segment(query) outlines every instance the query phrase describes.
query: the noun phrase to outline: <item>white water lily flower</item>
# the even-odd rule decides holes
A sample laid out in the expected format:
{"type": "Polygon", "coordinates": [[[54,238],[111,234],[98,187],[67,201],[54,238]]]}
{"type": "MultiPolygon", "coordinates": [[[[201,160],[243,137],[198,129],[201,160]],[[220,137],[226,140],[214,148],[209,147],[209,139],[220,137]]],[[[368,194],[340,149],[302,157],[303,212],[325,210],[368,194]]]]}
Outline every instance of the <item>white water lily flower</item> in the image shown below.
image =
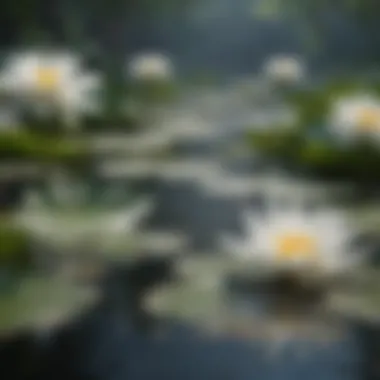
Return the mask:
{"type": "Polygon", "coordinates": [[[98,97],[101,89],[101,78],[98,74],[87,72],[83,68],[80,58],[69,52],[26,51],[14,54],[8,57],[1,76],[1,86],[3,91],[31,107],[33,111],[42,116],[57,112],[67,127],[77,127],[83,114],[98,113],[100,106],[98,97]]]}
{"type": "Polygon", "coordinates": [[[297,57],[293,56],[280,55],[270,58],[264,65],[264,75],[274,82],[279,83],[298,83],[305,77],[306,71],[305,65],[302,60],[297,57]]]}
{"type": "Polygon", "coordinates": [[[330,118],[330,126],[332,131],[337,137],[346,141],[354,141],[358,138],[364,138],[362,137],[380,139],[380,99],[370,94],[358,94],[338,99],[335,101],[332,107],[330,118]]]}
{"type": "Polygon", "coordinates": [[[169,80],[173,77],[174,73],[174,68],[172,63],[170,59],[166,55],[159,53],[153,52],[139,55],[134,58],[129,62],[128,69],[128,73],[131,78],[138,80],[160,80],[169,80]]]}
{"type": "Polygon", "coordinates": [[[279,211],[273,210],[265,217],[256,218],[254,214],[247,214],[245,220],[245,237],[240,240],[223,237],[222,242],[223,248],[236,258],[256,265],[275,270],[280,269],[310,269],[322,274],[337,274],[353,268],[360,261],[352,250],[351,242],[353,229],[349,225],[344,217],[338,213],[324,211],[312,213],[297,211],[279,211]]]}

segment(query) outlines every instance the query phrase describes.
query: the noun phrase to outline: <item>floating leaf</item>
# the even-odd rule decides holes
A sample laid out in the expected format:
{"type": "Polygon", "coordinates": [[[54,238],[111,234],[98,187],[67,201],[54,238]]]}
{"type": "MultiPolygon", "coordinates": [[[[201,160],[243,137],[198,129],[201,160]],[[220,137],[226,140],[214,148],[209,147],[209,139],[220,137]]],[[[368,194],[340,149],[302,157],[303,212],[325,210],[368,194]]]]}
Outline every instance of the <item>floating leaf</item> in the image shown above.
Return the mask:
{"type": "Polygon", "coordinates": [[[83,312],[97,301],[98,294],[91,288],[66,283],[58,279],[35,277],[30,277],[21,280],[16,288],[9,292],[0,294],[0,335],[6,335],[14,333],[21,329],[50,329],[61,325],[83,312]]]}

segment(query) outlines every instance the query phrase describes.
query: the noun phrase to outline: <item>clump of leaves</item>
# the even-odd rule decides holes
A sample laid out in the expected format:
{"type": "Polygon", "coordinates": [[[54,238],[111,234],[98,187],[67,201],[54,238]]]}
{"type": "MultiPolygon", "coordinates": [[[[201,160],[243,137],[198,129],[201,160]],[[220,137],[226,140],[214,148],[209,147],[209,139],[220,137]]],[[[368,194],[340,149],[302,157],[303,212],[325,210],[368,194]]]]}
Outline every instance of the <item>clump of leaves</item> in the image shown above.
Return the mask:
{"type": "MultiPolygon", "coordinates": [[[[289,96],[288,100],[298,111],[299,116],[295,124],[287,127],[271,128],[265,131],[249,132],[248,141],[252,148],[306,170],[312,173],[326,177],[335,177],[372,182],[380,180],[377,168],[380,162],[380,153],[377,148],[369,143],[358,143],[354,145],[344,147],[336,144],[326,129],[327,115],[332,104],[338,97],[352,94],[368,90],[368,86],[352,80],[338,79],[315,90],[305,89],[292,92],[289,96]]],[[[375,92],[380,90],[380,86],[373,86],[369,87],[375,92]]]]}
{"type": "Polygon", "coordinates": [[[134,98],[138,99],[143,102],[149,104],[157,104],[169,102],[175,99],[178,94],[179,89],[175,83],[163,81],[145,81],[147,82],[135,83],[131,83],[129,89],[131,94],[134,98]]]}
{"type": "Polygon", "coordinates": [[[380,153],[375,147],[364,144],[358,145],[349,149],[339,149],[326,145],[317,147],[310,143],[300,152],[299,159],[299,163],[314,172],[321,174],[332,175],[345,178],[373,182],[377,182],[380,178],[377,168],[380,162],[380,153]]]}
{"type": "Polygon", "coordinates": [[[19,159],[33,161],[43,161],[47,162],[56,161],[69,161],[76,158],[84,158],[87,154],[87,150],[84,144],[79,144],[71,140],[64,138],[57,138],[57,136],[46,135],[41,133],[23,132],[5,132],[0,134],[0,158],[5,159],[19,159]]]}
{"type": "Polygon", "coordinates": [[[32,264],[32,260],[30,252],[30,248],[28,236],[24,232],[9,224],[4,222],[0,222],[0,268],[16,272],[24,271],[30,268],[32,264]]]}
{"type": "Polygon", "coordinates": [[[287,127],[278,129],[278,131],[271,128],[266,131],[262,131],[258,132],[254,131],[248,133],[248,143],[253,149],[257,149],[262,152],[271,156],[280,158],[291,157],[298,148],[302,140],[297,128],[292,128],[287,127]]]}
{"type": "Polygon", "coordinates": [[[294,106],[299,116],[298,119],[298,127],[302,126],[305,128],[316,125],[323,125],[325,120],[329,112],[330,107],[337,98],[366,90],[366,86],[359,82],[343,78],[338,78],[318,88],[314,89],[307,88],[294,91],[288,96],[288,100],[292,106],[294,106]]]}

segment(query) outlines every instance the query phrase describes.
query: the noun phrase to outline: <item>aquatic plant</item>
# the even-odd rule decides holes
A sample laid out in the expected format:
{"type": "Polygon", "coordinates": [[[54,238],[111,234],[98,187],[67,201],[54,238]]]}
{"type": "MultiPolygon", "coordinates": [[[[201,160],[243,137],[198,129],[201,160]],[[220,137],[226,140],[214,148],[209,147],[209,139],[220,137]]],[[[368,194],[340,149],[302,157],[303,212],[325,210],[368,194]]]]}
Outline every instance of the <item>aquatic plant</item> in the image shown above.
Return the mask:
{"type": "Polygon", "coordinates": [[[337,212],[322,210],[311,214],[300,208],[282,209],[275,205],[266,212],[265,216],[256,216],[252,213],[245,213],[245,237],[241,239],[232,239],[228,237],[222,237],[222,250],[232,255],[238,260],[241,260],[250,265],[268,270],[274,273],[288,270],[302,273],[304,271],[324,278],[343,274],[347,271],[355,270],[355,267],[365,261],[362,253],[354,252],[351,246],[354,230],[345,216],[337,212]]]}
{"type": "Polygon", "coordinates": [[[24,131],[18,132],[4,132],[0,134],[0,156],[3,160],[14,161],[18,161],[23,160],[29,162],[69,162],[76,159],[79,161],[85,159],[88,154],[85,143],[78,143],[68,139],[62,138],[57,138],[57,136],[47,135],[40,133],[35,133],[24,131]]]}
{"type": "Polygon", "coordinates": [[[375,81],[370,87],[364,82],[352,80],[341,79],[327,83],[315,89],[300,89],[288,94],[287,101],[299,113],[296,121],[291,125],[275,125],[270,128],[260,129],[251,128],[247,136],[247,142],[255,150],[288,163],[295,168],[302,169],[319,176],[334,178],[345,178],[373,183],[380,179],[376,168],[380,161],[380,151],[377,142],[376,111],[379,87],[375,81]]]}
{"type": "Polygon", "coordinates": [[[99,294],[92,288],[66,282],[59,278],[55,278],[46,276],[37,276],[29,275],[18,280],[17,286],[6,292],[0,293],[0,338],[2,339],[11,337],[21,331],[28,331],[37,335],[43,333],[48,333],[53,329],[61,327],[65,324],[78,317],[90,307],[98,300],[99,294]]]}
{"type": "Polygon", "coordinates": [[[41,49],[18,51],[6,57],[5,64],[1,73],[1,92],[15,99],[39,120],[47,119],[52,115],[57,115],[65,129],[79,129],[83,115],[99,113],[101,108],[100,99],[102,80],[100,75],[88,72],[84,69],[81,58],[72,52],[46,48],[41,49]]]}
{"type": "Polygon", "coordinates": [[[33,265],[33,261],[30,248],[30,240],[25,232],[13,225],[10,221],[5,219],[0,222],[0,238],[1,242],[0,247],[0,276],[6,281],[6,276],[9,280],[11,277],[20,275],[31,269],[33,265]]]}

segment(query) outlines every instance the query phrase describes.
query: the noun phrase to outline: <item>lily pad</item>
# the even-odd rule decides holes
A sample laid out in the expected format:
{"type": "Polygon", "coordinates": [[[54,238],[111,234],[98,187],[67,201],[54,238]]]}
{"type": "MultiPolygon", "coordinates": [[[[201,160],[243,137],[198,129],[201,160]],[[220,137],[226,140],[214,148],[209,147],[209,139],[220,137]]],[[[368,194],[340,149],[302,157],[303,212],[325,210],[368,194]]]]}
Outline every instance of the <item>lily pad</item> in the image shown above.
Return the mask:
{"type": "MultiPolygon", "coordinates": [[[[271,328],[279,316],[270,312],[271,308],[262,310],[257,302],[264,301],[257,292],[257,299],[247,300],[247,307],[231,304],[227,301],[229,296],[223,284],[226,277],[208,267],[204,273],[193,274],[181,282],[153,289],[147,296],[145,300],[145,307],[156,315],[180,319],[207,329],[221,328],[220,332],[228,330],[228,326],[245,326],[243,330],[255,332],[255,337],[260,337],[260,328],[271,328]],[[270,322],[266,326],[265,321],[270,322]],[[263,312],[268,317],[264,317],[263,312]]],[[[378,274],[367,270],[347,275],[347,281],[332,282],[330,286],[325,289],[326,295],[325,301],[314,310],[321,313],[322,318],[333,321],[338,317],[344,320],[348,317],[378,322],[380,318],[380,283],[378,274]]],[[[264,274],[260,273],[261,269],[257,267],[256,275],[258,279],[265,276],[269,278],[275,273],[268,271],[264,274]]],[[[311,322],[314,317],[310,316],[311,322]]]]}
{"type": "Polygon", "coordinates": [[[21,329],[49,329],[58,327],[79,315],[93,305],[97,300],[99,296],[95,290],[91,288],[67,283],[57,278],[28,277],[21,280],[15,290],[9,292],[0,294],[0,335],[6,335],[14,333],[21,329]]]}
{"type": "Polygon", "coordinates": [[[167,316],[184,319],[193,322],[205,322],[215,320],[221,312],[223,303],[222,294],[217,287],[209,286],[202,286],[202,283],[188,281],[182,283],[155,289],[147,296],[146,303],[148,309],[158,315],[167,316]]]}
{"type": "Polygon", "coordinates": [[[173,317],[186,319],[195,322],[202,322],[204,323],[220,321],[223,316],[226,312],[226,298],[228,295],[225,290],[226,281],[230,275],[236,274],[256,279],[257,281],[264,280],[275,274],[275,271],[267,267],[262,267],[254,264],[250,265],[245,262],[215,255],[210,257],[205,256],[199,257],[185,257],[178,262],[178,272],[183,280],[177,283],[155,289],[147,296],[147,307],[154,313],[173,317]]]}
{"type": "Polygon", "coordinates": [[[331,311],[346,317],[373,323],[380,323],[380,288],[376,289],[352,293],[341,292],[332,294],[329,300],[328,306],[331,311]]]}

